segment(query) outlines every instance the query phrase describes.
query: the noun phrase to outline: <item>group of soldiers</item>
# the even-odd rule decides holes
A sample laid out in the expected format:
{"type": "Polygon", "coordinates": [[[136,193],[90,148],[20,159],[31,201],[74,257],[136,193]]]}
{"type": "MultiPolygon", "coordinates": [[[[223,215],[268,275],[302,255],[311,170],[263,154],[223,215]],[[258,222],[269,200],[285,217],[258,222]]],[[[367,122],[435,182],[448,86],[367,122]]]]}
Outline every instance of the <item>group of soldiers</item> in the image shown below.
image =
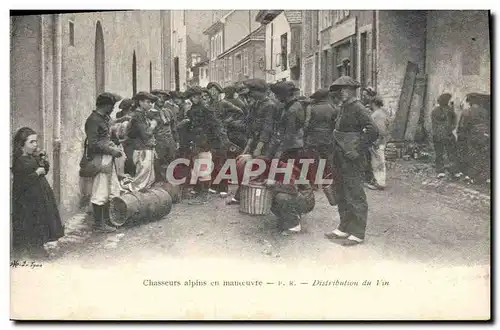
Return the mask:
{"type": "MultiPolygon", "coordinates": [[[[156,182],[168,181],[165,174],[168,166],[175,158],[207,159],[212,161],[213,170],[209,176],[200,176],[192,187],[190,204],[206,204],[210,193],[218,193],[222,197],[228,196],[228,183],[225,179],[215,185],[214,181],[227,159],[236,158],[240,177],[242,167],[248,160],[259,158],[269,164],[271,159],[278,159],[282,164],[294,159],[294,168],[291,182],[284,183],[281,179],[266,179],[263,183],[275,192],[271,211],[277,216],[284,236],[300,232],[300,217],[314,208],[314,184],[294,183],[300,178],[301,158],[315,159],[307,175],[307,179],[314,180],[319,159],[327,160],[326,175],[333,179],[333,191],[340,216],[340,224],[336,229],[325,234],[327,238],[347,246],[359,244],[365,237],[368,207],[364,190],[366,164],[364,156],[379,136],[379,130],[373,120],[370,112],[356,97],[360,83],[347,76],[342,76],[327,89],[319,89],[308,98],[300,97],[300,91],[292,81],[286,81],[270,84],[260,79],[251,79],[223,88],[213,81],[205,88],[193,86],[183,93],[157,90],[137,93],[132,99],[120,100],[115,94],[103,93],[97,98],[97,108],[87,120],[86,129],[90,159],[100,154],[102,161],[113,158],[121,190],[140,191],[152,186],[156,182]],[[119,100],[120,112],[112,111],[119,100]]],[[[105,222],[109,215],[110,178],[113,173],[103,171],[104,178],[93,178],[92,201],[97,228],[106,231],[114,230],[105,222]]],[[[234,196],[227,200],[227,204],[239,204],[239,187],[234,196]]],[[[191,176],[194,168],[186,168],[180,175],[191,176]]]]}

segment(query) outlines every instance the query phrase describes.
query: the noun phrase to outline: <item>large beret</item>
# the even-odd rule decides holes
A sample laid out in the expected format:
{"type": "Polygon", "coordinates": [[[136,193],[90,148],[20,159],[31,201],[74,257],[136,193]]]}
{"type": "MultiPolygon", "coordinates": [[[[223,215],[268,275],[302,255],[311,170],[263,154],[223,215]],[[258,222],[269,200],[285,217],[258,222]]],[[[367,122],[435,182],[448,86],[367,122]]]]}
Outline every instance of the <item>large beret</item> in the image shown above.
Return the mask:
{"type": "Polygon", "coordinates": [[[321,100],[328,97],[329,95],[329,89],[325,88],[321,88],[314,92],[310,97],[312,99],[317,100],[321,100]]]}
{"type": "Polygon", "coordinates": [[[272,90],[276,95],[281,95],[288,94],[292,92],[297,91],[299,90],[292,81],[285,81],[283,82],[282,82],[275,84],[272,90]]]}
{"type": "Polygon", "coordinates": [[[105,92],[98,95],[96,101],[97,104],[107,104],[114,105],[114,104],[122,99],[122,97],[116,94],[107,92],[105,92]]]}
{"type": "Polygon", "coordinates": [[[444,106],[448,104],[452,97],[453,96],[449,93],[444,93],[440,95],[437,100],[438,104],[442,105],[444,106]]]}
{"type": "Polygon", "coordinates": [[[216,82],[209,82],[206,88],[208,89],[206,90],[208,90],[214,87],[220,92],[223,92],[223,90],[221,86],[216,82]]]}
{"type": "Polygon", "coordinates": [[[171,97],[171,96],[170,92],[165,90],[156,89],[151,91],[151,94],[155,96],[162,96],[167,98],[171,97]]]}
{"type": "Polygon", "coordinates": [[[129,109],[134,103],[135,102],[131,99],[127,98],[125,99],[124,99],[120,102],[119,107],[121,109],[129,109]]]}
{"type": "Polygon", "coordinates": [[[139,101],[142,100],[149,100],[155,103],[158,98],[152,94],[148,92],[140,91],[142,92],[138,92],[135,96],[134,94],[133,100],[139,101]]]}
{"type": "Polygon", "coordinates": [[[262,92],[266,92],[268,89],[267,83],[262,79],[258,79],[256,78],[254,79],[250,79],[246,81],[244,83],[246,87],[250,90],[258,91],[262,92]]]}
{"type": "Polygon", "coordinates": [[[228,86],[227,86],[223,88],[223,92],[226,94],[234,94],[236,91],[236,87],[232,85],[228,86]]]}
{"type": "Polygon", "coordinates": [[[188,98],[194,95],[201,95],[203,91],[201,87],[197,86],[195,86],[188,88],[188,89],[184,94],[185,98],[188,98]]]}
{"type": "Polygon", "coordinates": [[[359,82],[348,76],[341,76],[333,82],[330,86],[330,90],[335,89],[339,87],[349,87],[358,88],[361,86],[359,82]]]}

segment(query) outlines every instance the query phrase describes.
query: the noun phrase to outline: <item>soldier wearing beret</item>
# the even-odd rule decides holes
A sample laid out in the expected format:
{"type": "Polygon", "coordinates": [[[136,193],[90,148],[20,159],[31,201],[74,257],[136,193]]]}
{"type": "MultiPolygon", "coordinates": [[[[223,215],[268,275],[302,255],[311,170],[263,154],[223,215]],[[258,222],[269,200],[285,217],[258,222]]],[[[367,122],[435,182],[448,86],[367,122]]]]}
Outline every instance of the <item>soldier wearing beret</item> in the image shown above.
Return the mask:
{"type": "MultiPolygon", "coordinates": [[[[240,88],[239,94],[247,100],[249,105],[249,111],[246,118],[246,124],[247,140],[246,145],[242,153],[245,154],[250,154],[255,157],[261,156],[272,157],[271,141],[273,133],[273,125],[275,113],[277,112],[277,105],[268,97],[268,85],[263,79],[249,79],[244,82],[244,86],[240,88]]],[[[234,196],[227,204],[239,204],[240,192],[239,187],[234,196]]]]}
{"type": "Polygon", "coordinates": [[[248,112],[248,110],[247,106],[243,100],[237,94],[238,89],[236,85],[231,85],[233,86],[228,86],[223,89],[224,95],[224,100],[228,101],[229,102],[243,111],[244,116],[246,116],[248,112]]]}
{"type": "Polygon", "coordinates": [[[133,160],[136,170],[135,175],[132,181],[126,185],[127,189],[133,192],[142,191],[151,187],[155,181],[155,174],[154,167],[156,139],[155,141],[154,132],[157,123],[151,121],[148,117],[148,111],[151,110],[152,106],[159,98],[147,92],[139,92],[132,98],[135,102],[135,109],[132,113],[128,138],[134,141],[134,147],[133,160]]]}
{"type": "Polygon", "coordinates": [[[304,140],[304,135],[305,113],[304,108],[301,103],[297,100],[296,93],[299,90],[292,81],[279,82],[274,88],[274,93],[282,105],[278,114],[275,118],[275,132],[276,146],[275,153],[276,157],[281,158],[286,160],[290,159],[294,159],[297,166],[299,159],[303,154],[304,140]]]}
{"type": "Polygon", "coordinates": [[[235,84],[236,92],[238,94],[237,98],[244,106],[244,111],[247,117],[250,110],[250,100],[248,99],[249,91],[248,87],[246,86],[244,82],[239,82],[235,84]]]}
{"type": "Polygon", "coordinates": [[[254,100],[247,118],[247,143],[243,154],[249,153],[256,157],[262,155],[270,155],[269,145],[273,132],[273,119],[276,112],[276,104],[270,100],[267,94],[268,92],[268,87],[265,81],[261,79],[251,79],[244,83],[248,89],[248,99],[254,100]]]}
{"type": "MultiPolygon", "coordinates": [[[[218,88],[215,92],[213,86],[211,95],[215,97],[212,101],[211,105],[212,109],[221,121],[231,144],[230,148],[221,148],[213,150],[214,169],[213,180],[218,176],[224,164],[229,157],[235,157],[244,149],[246,142],[246,119],[244,110],[238,106],[245,107],[241,101],[234,98],[235,91],[234,88],[228,87],[224,88],[225,95],[224,99],[219,99],[218,88]]],[[[218,184],[213,183],[209,192],[215,193],[219,193],[221,197],[226,197],[229,189],[228,180],[224,179],[218,184]]]]}
{"type": "MultiPolygon", "coordinates": [[[[340,110],[336,107],[335,108],[330,100],[330,94],[329,89],[324,88],[316,91],[310,97],[313,103],[309,106],[309,110],[306,115],[305,134],[305,147],[309,154],[315,158],[315,164],[311,168],[308,179],[313,181],[315,177],[319,159],[324,159],[330,165],[332,150],[333,132],[335,125],[335,121],[340,110]]],[[[325,174],[329,175],[330,166],[326,166],[325,170],[325,174]]]]}
{"type": "MultiPolygon", "coordinates": [[[[194,143],[195,149],[195,153],[201,158],[205,158],[208,154],[211,160],[211,154],[212,150],[220,150],[226,148],[230,144],[222,124],[214,112],[206,108],[202,102],[202,88],[195,86],[188,90],[193,105],[188,113],[189,127],[191,134],[191,138],[194,143]]],[[[197,199],[193,200],[190,204],[205,204],[208,199],[208,191],[210,187],[211,176],[209,176],[202,181],[200,181],[198,185],[200,193],[197,199]]]]}
{"type": "MultiPolygon", "coordinates": [[[[210,82],[207,86],[209,101],[207,106],[216,116],[221,122],[228,138],[234,134],[228,135],[228,125],[233,121],[235,116],[239,118],[243,116],[243,111],[226,100],[221,100],[221,93],[223,92],[223,88],[216,82],[210,82]]],[[[216,179],[227,158],[227,146],[222,146],[219,148],[215,148],[212,150],[212,154],[214,165],[214,172],[213,170],[212,180],[216,179]]],[[[228,193],[228,184],[227,180],[223,180],[218,184],[212,183],[209,192],[214,193],[219,193],[221,197],[226,197],[228,193]]]]}
{"type": "Polygon", "coordinates": [[[176,151],[176,122],[174,112],[167,104],[166,102],[170,95],[167,91],[153,90],[152,94],[158,98],[151,110],[147,112],[148,119],[152,121],[154,127],[154,135],[156,142],[155,150],[157,156],[155,162],[155,181],[160,182],[166,182],[166,170],[170,162],[174,160],[176,151]]]}
{"type": "Polygon", "coordinates": [[[96,102],[96,109],[90,114],[85,123],[86,142],[86,152],[85,156],[88,162],[97,161],[100,170],[96,175],[91,178],[92,182],[91,203],[92,203],[94,220],[94,230],[102,232],[110,232],[115,231],[115,228],[107,225],[109,218],[109,204],[111,196],[119,196],[118,179],[112,163],[114,158],[122,157],[122,152],[118,145],[118,141],[112,138],[110,124],[110,114],[112,113],[115,103],[119,101],[120,97],[111,93],[103,93],[98,95],[96,102]]]}
{"type": "Polygon", "coordinates": [[[364,168],[363,153],[378,137],[378,131],[371,118],[370,113],[355,96],[360,84],[348,76],[342,76],[331,85],[331,89],[340,89],[339,93],[342,103],[333,134],[334,143],[333,160],[336,175],[340,176],[336,183],[336,196],[340,218],[340,223],[337,229],[324,235],[329,239],[339,241],[344,247],[358,244],[364,241],[367,221],[368,207],[364,190],[364,180],[363,176],[364,168]]]}

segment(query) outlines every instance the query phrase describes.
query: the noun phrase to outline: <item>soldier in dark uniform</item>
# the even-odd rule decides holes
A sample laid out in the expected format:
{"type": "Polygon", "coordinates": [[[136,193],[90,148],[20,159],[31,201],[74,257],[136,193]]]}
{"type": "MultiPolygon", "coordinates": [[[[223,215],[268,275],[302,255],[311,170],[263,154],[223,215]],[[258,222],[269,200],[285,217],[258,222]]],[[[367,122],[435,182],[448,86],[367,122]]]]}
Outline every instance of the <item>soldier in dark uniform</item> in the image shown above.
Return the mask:
{"type": "MultiPolygon", "coordinates": [[[[208,93],[210,98],[208,106],[209,110],[213,111],[216,116],[220,120],[227,135],[227,125],[230,120],[233,113],[238,113],[243,114],[242,110],[238,108],[229,102],[221,99],[221,94],[223,91],[222,87],[217,82],[210,82],[207,86],[208,93]]],[[[214,164],[214,170],[212,176],[212,183],[209,192],[212,193],[219,193],[221,197],[226,197],[228,193],[228,184],[227,180],[223,180],[219,183],[215,183],[213,182],[217,177],[227,158],[227,148],[216,148],[212,150],[212,157],[214,164]]]]}
{"type": "MultiPolygon", "coordinates": [[[[219,149],[223,150],[228,147],[229,143],[227,136],[222,124],[213,111],[207,109],[201,101],[202,90],[198,87],[193,87],[187,90],[193,104],[187,115],[189,120],[189,127],[191,134],[191,138],[194,144],[195,153],[201,158],[212,160],[211,151],[219,149]]],[[[208,192],[210,185],[211,175],[200,178],[199,185],[200,190],[199,198],[189,203],[191,204],[206,204],[208,197],[208,192]]]]}
{"type": "Polygon", "coordinates": [[[155,182],[167,182],[166,171],[169,164],[175,159],[176,147],[176,140],[175,136],[177,133],[176,129],[175,116],[173,111],[166,107],[166,99],[170,97],[166,91],[154,90],[151,93],[158,98],[152,109],[148,111],[147,115],[149,120],[154,121],[155,128],[154,133],[156,144],[155,149],[157,157],[155,161],[155,182]]]}
{"type": "Polygon", "coordinates": [[[156,142],[154,132],[156,123],[148,118],[148,111],[151,110],[153,104],[157,101],[157,97],[147,92],[138,92],[133,98],[136,103],[136,109],[133,111],[128,134],[128,138],[134,141],[134,150],[133,159],[136,170],[135,175],[130,183],[126,185],[127,189],[133,192],[141,191],[149,189],[155,181],[155,169],[154,167],[156,142]]]}
{"type": "MultiPolygon", "coordinates": [[[[248,89],[248,95],[247,97],[253,101],[250,111],[247,117],[247,143],[243,152],[244,154],[249,153],[256,157],[262,155],[272,156],[270,153],[269,143],[271,139],[273,131],[273,119],[276,112],[276,104],[267,97],[268,87],[264,80],[260,79],[251,79],[244,83],[248,89]]],[[[243,90],[242,93],[247,92],[243,90]]]]}
{"type": "Polygon", "coordinates": [[[246,142],[246,114],[244,108],[245,106],[241,100],[234,98],[235,91],[234,87],[226,87],[224,90],[225,96],[223,100],[221,100],[223,117],[222,119],[229,138],[232,143],[239,147],[240,153],[245,148],[246,142]]]}
{"type": "Polygon", "coordinates": [[[333,161],[335,172],[339,177],[336,187],[336,195],[340,220],[339,227],[332,232],[324,234],[327,238],[341,242],[345,246],[355,245],[364,241],[367,221],[368,206],[364,189],[364,179],[363,174],[364,170],[363,153],[378,137],[378,131],[371,118],[370,113],[355,96],[360,84],[351,78],[343,75],[331,85],[332,89],[339,88],[342,104],[333,135],[334,141],[334,154],[333,161]]]}
{"type": "Polygon", "coordinates": [[[173,103],[178,107],[178,111],[176,117],[176,122],[179,123],[184,119],[185,119],[185,109],[186,111],[184,93],[175,91],[171,91],[170,93],[173,103]]]}
{"type": "Polygon", "coordinates": [[[96,108],[87,119],[85,123],[85,127],[87,150],[86,157],[89,162],[97,160],[101,168],[109,168],[109,171],[101,171],[92,178],[92,192],[91,201],[93,208],[93,213],[95,221],[94,225],[94,229],[101,232],[110,232],[115,231],[115,227],[110,227],[106,223],[109,218],[109,206],[111,196],[119,196],[119,191],[113,191],[113,179],[118,180],[113,165],[113,158],[117,158],[122,157],[122,153],[118,145],[119,141],[111,136],[110,123],[110,115],[113,110],[115,103],[119,101],[120,97],[110,93],[102,93],[97,97],[96,104],[96,108]]]}
{"type": "Polygon", "coordinates": [[[275,132],[276,140],[278,141],[275,156],[286,161],[289,159],[295,159],[295,166],[299,166],[299,159],[303,156],[304,138],[305,111],[302,105],[295,96],[298,89],[290,80],[276,85],[273,92],[282,104],[279,114],[275,119],[277,122],[275,126],[277,129],[275,132]]]}
{"type": "Polygon", "coordinates": [[[239,82],[235,84],[236,93],[238,94],[236,98],[238,100],[242,103],[244,108],[243,109],[245,113],[245,117],[246,115],[247,117],[250,110],[250,100],[248,99],[249,91],[248,87],[246,86],[244,82],[239,82]]]}
{"type": "Polygon", "coordinates": [[[306,115],[305,134],[305,146],[307,153],[315,159],[315,164],[311,165],[311,169],[307,178],[311,181],[315,179],[319,159],[324,159],[328,165],[325,170],[327,176],[330,171],[330,165],[332,150],[333,132],[339,109],[333,106],[330,100],[330,93],[328,88],[318,90],[309,97],[314,101],[309,107],[310,111],[310,116],[306,115]]]}
{"type": "MultiPolygon", "coordinates": [[[[246,120],[247,142],[242,154],[250,154],[256,157],[263,155],[269,158],[273,156],[273,148],[271,144],[274,126],[274,117],[277,111],[277,106],[268,96],[268,85],[263,79],[250,79],[244,82],[244,87],[240,89],[240,93],[244,98],[248,100],[248,104],[251,104],[246,120]]],[[[239,187],[233,198],[226,204],[239,204],[240,192],[239,187]]]]}
{"type": "Polygon", "coordinates": [[[242,100],[240,97],[237,97],[237,89],[236,85],[232,85],[234,86],[228,86],[223,89],[224,95],[225,93],[224,100],[226,100],[243,111],[244,116],[246,116],[248,111],[247,106],[242,100]]]}

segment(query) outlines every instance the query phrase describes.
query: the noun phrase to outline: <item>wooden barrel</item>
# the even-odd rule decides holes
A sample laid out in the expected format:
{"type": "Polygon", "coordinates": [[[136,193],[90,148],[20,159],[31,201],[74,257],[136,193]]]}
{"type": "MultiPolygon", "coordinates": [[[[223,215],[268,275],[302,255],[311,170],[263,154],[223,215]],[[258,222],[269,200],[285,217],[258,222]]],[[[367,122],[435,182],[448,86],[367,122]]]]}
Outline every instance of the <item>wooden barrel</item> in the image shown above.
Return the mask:
{"type": "Polygon", "coordinates": [[[110,207],[110,222],[115,226],[119,227],[130,221],[149,221],[159,219],[170,213],[172,206],[172,199],[166,190],[159,188],[153,188],[145,192],[129,193],[112,199],[110,207]]]}
{"type": "Polygon", "coordinates": [[[240,185],[240,212],[252,215],[266,215],[270,213],[272,202],[272,191],[265,186],[259,185],[249,184],[251,185],[240,185]]]}
{"type": "Polygon", "coordinates": [[[141,209],[142,209],[140,197],[133,193],[128,193],[122,196],[113,198],[110,204],[110,222],[115,226],[119,227],[123,225],[130,219],[134,218],[138,216],[141,209]]]}
{"type": "MultiPolygon", "coordinates": [[[[149,193],[156,196],[157,200],[156,204],[152,203],[150,204],[151,216],[152,219],[159,219],[170,213],[172,209],[173,202],[171,196],[167,190],[161,189],[150,189],[149,193]]],[[[154,200],[154,198],[151,199],[154,200]]]]}

